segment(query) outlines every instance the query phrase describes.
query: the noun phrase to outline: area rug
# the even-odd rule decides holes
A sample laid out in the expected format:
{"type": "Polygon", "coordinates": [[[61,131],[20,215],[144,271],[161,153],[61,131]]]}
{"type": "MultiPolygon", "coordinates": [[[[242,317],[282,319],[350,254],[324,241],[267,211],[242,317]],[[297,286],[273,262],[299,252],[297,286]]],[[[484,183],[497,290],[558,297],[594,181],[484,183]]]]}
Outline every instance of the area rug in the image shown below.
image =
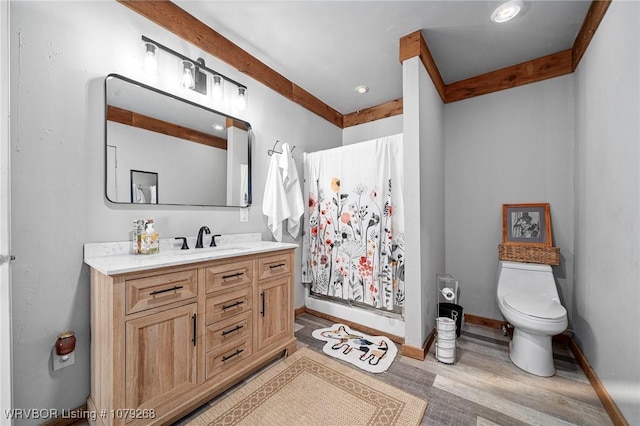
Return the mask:
{"type": "Polygon", "coordinates": [[[276,426],[386,425],[419,425],[426,409],[427,402],[347,366],[306,348],[303,348],[269,368],[189,422],[188,426],[224,425],[253,426],[276,426]]]}
{"type": "Polygon", "coordinates": [[[397,349],[394,343],[390,339],[385,336],[369,336],[363,333],[351,330],[348,326],[341,324],[335,324],[329,328],[317,329],[312,332],[313,337],[327,342],[323,348],[323,352],[330,356],[346,361],[360,368],[373,373],[380,373],[386,371],[397,355],[397,349]]]}

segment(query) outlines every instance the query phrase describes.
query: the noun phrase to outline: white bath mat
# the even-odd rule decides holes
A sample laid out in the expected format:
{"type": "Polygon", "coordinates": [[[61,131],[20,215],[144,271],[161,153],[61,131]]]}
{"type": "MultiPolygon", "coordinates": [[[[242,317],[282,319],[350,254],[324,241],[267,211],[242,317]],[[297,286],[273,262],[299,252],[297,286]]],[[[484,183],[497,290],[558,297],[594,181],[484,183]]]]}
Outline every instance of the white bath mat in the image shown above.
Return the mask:
{"type": "Polygon", "coordinates": [[[384,336],[369,336],[363,333],[351,330],[348,326],[341,324],[335,324],[329,328],[317,329],[312,332],[312,336],[317,339],[328,342],[323,346],[323,351],[330,356],[346,361],[364,370],[374,373],[380,373],[386,371],[397,355],[397,349],[394,343],[388,338],[384,336]]]}

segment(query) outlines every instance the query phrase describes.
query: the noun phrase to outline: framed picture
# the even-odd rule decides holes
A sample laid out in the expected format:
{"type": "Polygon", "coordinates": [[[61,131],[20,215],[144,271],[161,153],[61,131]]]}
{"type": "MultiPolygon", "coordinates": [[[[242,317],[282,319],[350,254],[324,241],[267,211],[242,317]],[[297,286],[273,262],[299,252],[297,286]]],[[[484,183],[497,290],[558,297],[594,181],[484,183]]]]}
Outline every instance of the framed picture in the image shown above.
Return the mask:
{"type": "Polygon", "coordinates": [[[503,204],[503,244],[526,244],[544,246],[552,246],[550,207],[548,203],[540,203],[532,204],[503,204]]]}

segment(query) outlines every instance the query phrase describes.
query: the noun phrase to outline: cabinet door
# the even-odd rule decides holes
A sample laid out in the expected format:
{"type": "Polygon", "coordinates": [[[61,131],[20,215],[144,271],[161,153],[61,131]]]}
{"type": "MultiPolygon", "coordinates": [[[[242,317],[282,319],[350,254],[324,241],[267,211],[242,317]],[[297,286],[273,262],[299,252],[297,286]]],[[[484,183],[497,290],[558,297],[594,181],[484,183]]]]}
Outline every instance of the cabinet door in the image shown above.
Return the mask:
{"type": "Polygon", "coordinates": [[[197,382],[196,367],[196,335],[196,303],[187,305],[132,320],[126,321],[126,408],[153,408],[193,388],[197,382]]]}
{"type": "Polygon", "coordinates": [[[290,293],[291,289],[291,276],[285,276],[271,281],[263,282],[258,285],[257,310],[257,350],[260,350],[282,339],[285,340],[292,337],[293,313],[290,307],[291,299],[290,293]]]}

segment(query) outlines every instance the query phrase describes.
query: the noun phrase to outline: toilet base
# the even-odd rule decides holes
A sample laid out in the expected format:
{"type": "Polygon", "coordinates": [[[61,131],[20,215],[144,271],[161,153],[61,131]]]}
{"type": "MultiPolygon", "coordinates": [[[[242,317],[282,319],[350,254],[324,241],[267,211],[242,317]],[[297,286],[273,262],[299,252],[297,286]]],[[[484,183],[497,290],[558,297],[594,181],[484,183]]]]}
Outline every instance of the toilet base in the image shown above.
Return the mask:
{"type": "Polygon", "coordinates": [[[515,365],[525,371],[538,376],[549,377],[555,375],[555,368],[553,359],[552,344],[552,340],[551,336],[532,334],[515,327],[512,339],[509,346],[510,350],[509,354],[512,361],[515,365]]]}

